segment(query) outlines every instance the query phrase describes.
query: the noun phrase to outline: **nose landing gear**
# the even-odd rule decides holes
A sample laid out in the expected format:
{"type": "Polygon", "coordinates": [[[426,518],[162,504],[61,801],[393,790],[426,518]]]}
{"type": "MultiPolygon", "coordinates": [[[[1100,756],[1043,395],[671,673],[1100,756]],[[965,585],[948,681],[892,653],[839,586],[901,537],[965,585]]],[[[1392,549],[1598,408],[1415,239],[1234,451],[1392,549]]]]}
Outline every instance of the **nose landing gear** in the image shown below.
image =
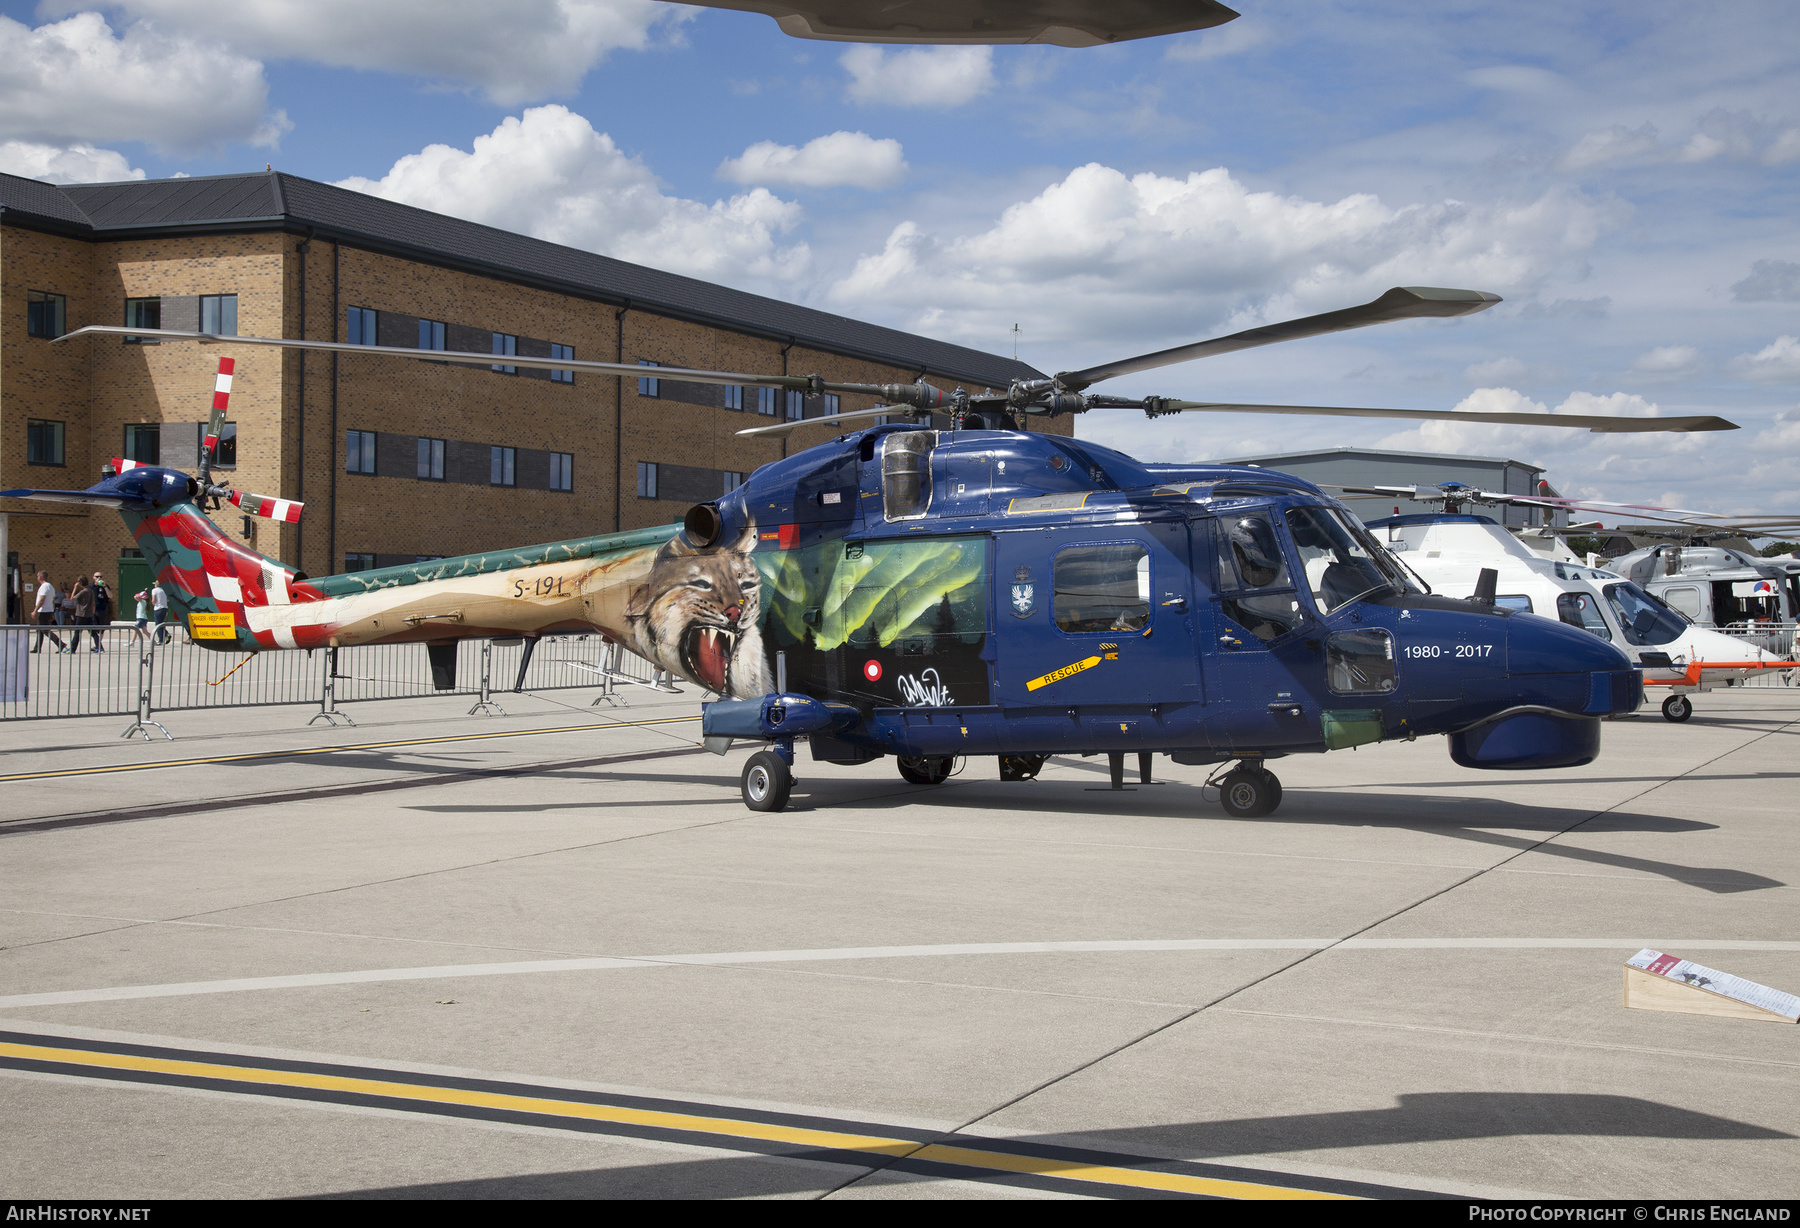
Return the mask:
{"type": "Polygon", "coordinates": [[[1208,781],[1220,789],[1220,801],[1227,813],[1238,818],[1262,817],[1273,812],[1280,804],[1283,794],[1281,783],[1275,775],[1262,766],[1260,760],[1244,760],[1224,775],[1208,781]]]}
{"type": "Polygon", "coordinates": [[[740,787],[744,803],[750,810],[760,812],[779,812],[786,808],[793,783],[792,771],[787,761],[776,751],[764,750],[753,754],[745,765],[740,780],[740,787]]]}
{"type": "Polygon", "coordinates": [[[1662,713],[1668,721],[1678,723],[1685,722],[1691,717],[1693,709],[1691,702],[1686,695],[1674,694],[1665,699],[1662,705],[1662,713]]]}

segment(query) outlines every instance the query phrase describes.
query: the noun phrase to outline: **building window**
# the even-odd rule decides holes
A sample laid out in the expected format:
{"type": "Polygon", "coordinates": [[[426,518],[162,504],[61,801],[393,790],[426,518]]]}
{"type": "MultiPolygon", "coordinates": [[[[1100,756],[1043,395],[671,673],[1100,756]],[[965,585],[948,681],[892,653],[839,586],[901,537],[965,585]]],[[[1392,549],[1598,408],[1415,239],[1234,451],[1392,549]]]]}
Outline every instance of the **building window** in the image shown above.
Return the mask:
{"type": "Polygon", "coordinates": [[[637,467],[637,494],[638,498],[654,499],[658,498],[658,465],[654,463],[638,462],[637,467]]]}
{"type": "Polygon", "coordinates": [[[417,555],[414,561],[417,563],[423,563],[435,561],[439,561],[446,556],[439,556],[417,555]]]}
{"type": "Polygon", "coordinates": [[[512,447],[494,446],[490,448],[490,485],[511,487],[515,485],[516,449],[512,447]]]}
{"type": "MultiPolygon", "coordinates": [[[[573,347],[552,343],[550,358],[573,361],[575,357],[573,347]]],[[[574,371],[569,369],[551,369],[551,376],[552,381],[570,384],[574,383],[574,371]]]]}
{"type": "Polygon", "coordinates": [[[417,475],[421,480],[444,481],[445,440],[421,437],[417,441],[417,475]]]}
{"type": "MultiPolygon", "coordinates": [[[[127,298],[125,302],[125,326],[150,329],[160,328],[160,298],[127,298]]],[[[135,344],[157,344],[154,339],[148,341],[134,336],[125,336],[125,342],[135,344]]]]}
{"type": "Polygon", "coordinates": [[[442,351],[446,349],[446,323],[439,321],[419,319],[419,349],[442,351]]]}
{"type": "Polygon", "coordinates": [[[745,475],[741,472],[727,471],[722,474],[722,494],[728,494],[743,485],[745,475]]]}
{"type": "Polygon", "coordinates": [[[236,336],[238,331],[237,318],[237,294],[227,294],[200,296],[200,332],[223,336],[236,336]]]}
{"type": "Polygon", "coordinates": [[[369,570],[375,568],[375,555],[371,553],[345,553],[345,573],[369,570]]]}
{"type": "Polygon", "coordinates": [[[214,460],[214,467],[229,468],[235,467],[237,460],[236,454],[238,433],[236,422],[227,421],[222,423],[214,460]]]}
{"type": "Polygon", "coordinates": [[[348,344],[357,345],[377,345],[377,314],[376,310],[352,306],[347,309],[346,338],[348,344]]]}
{"type": "Polygon", "coordinates": [[[160,424],[129,424],[124,427],[124,458],[146,464],[160,464],[160,424]]]}
{"type": "Polygon", "coordinates": [[[840,398],[838,394],[824,394],[824,416],[829,417],[835,417],[840,411],[840,398]]]}
{"type": "MultiPolygon", "coordinates": [[[[659,397],[659,380],[654,377],[638,377],[638,395],[645,397],[659,397]]],[[[646,367],[658,367],[660,363],[648,360],[639,360],[638,365],[646,367]]]]}
{"type": "Polygon", "coordinates": [[[374,474],[376,470],[376,435],[372,432],[351,430],[346,432],[346,472],[368,474],[374,474]]]}
{"type": "MultiPolygon", "coordinates": [[[[491,354],[503,356],[515,356],[517,352],[517,336],[495,332],[491,334],[492,338],[491,354]]],[[[517,365],[496,363],[492,368],[496,373],[517,374],[517,365]]]]}
{"type": "Polygon", "coordinates": [[[66,425],[63,421],[28,419],[27,430],[27,464],[61,466],[65,464],[64,438],[66,425]]]}
{"type": "Polygon", "coordinates": [[[794,390],[789,390],[786,394],[786,420],[801,420],[804,416],[804,393],[794,390]]]}
{"type": "Polygon", "coordinates": [[[741,411],[743,407],[743,399],[744,387],[739,385],[727,385],[724,390],[724,408],[735,411],[741,411]]]}
{"type": "Polygon", "coordinates": [[[550,490],[568,491],[572,489],[572,477],[573,455],[551,452],[550,457],[550,490]]]}
{"type": "Polygon", "coordinates": [[[59,338],[66,330],[66,298],[62,295],[32,290],[27,293],[27,336],[51,339],[59,338]]]}
{"type": "Polygon", "coordinates": [[[766,416],[775,416],[775,400],[776,390],[771,388],[758,388],[757,393],[757,413],[766,416]]]}

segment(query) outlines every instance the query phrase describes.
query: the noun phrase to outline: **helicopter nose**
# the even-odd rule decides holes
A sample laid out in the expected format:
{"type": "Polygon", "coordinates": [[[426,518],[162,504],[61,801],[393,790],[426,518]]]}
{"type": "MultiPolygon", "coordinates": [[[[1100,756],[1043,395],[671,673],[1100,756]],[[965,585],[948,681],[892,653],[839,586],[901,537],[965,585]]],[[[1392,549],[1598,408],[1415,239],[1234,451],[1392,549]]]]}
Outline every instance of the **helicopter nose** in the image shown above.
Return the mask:
{"type": "Polygon", "coordinates": [[[1600,717],[1635,711],[1642,699],[1642,677],[1621,649],[1581,629],[1533,615],[1518,615],[1508,620],[1507,639],[1508,659],[1504,683],[1488,696],[1493,709],[1489,718],[1450,734],[1450,752],[1460,766],[1488,769],[1530,769],[1584,765],[1597,757],[1600,744],[1600,717]]]}

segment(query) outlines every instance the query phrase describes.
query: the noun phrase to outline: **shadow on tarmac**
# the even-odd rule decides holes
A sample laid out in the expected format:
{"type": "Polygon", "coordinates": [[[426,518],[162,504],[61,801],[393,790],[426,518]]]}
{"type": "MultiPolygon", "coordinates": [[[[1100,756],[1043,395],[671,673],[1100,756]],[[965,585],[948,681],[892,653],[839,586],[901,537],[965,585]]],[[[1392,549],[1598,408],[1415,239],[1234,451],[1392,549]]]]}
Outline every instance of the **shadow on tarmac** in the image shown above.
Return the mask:
{"type": "MultiPolygon", "coordinates": [[[[1182,1161],[1524,1136],[1732,1141],[1793,1139],[1782,1131],[1625,1095],[1518,1092],[1436,1092],[1401,1094],[1392,1107],[1082,1132],[1080,1145],[1143,1149],[1182,1161]]],[[[734,1156],[612,1168],[567,1171],[363,1189],[316,1196],[323,1199],[651,1198],[731,1198],[826,1192],[867,1175],[850,1177],[851,1169],[734,1156]]],[[[945,1172],[943,1176],[1114,1197],[1167,1197],[1156,1192],[1005,1175],[945,1172]]],[[[1013,1144],[1068,1147],[1065,1137],[1010,1137],[1013,1144]]],[[[1399,1186],[1430,1181],[1395,1172],[1390,1179],[1399,1186]]],[[[972,1144],[971,1136],[945,1135],[937,1142],[972,1144]]],[[[1281,1181],[1279,1175],[1246,1173],[1245,1178],[1281,1181]]],[[[1139,1162],[1155,1168],[1159,1160],[1142,1156],[1139,1162]]]]}

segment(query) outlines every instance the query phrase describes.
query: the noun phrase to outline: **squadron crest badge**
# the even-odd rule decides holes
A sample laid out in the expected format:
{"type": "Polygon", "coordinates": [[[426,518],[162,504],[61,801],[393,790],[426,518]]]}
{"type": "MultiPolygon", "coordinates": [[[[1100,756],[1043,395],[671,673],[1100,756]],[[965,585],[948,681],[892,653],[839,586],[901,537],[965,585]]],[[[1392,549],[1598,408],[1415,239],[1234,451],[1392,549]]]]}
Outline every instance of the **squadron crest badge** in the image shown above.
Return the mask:
{"type": "Polygon", "coordinates": [[[1015,570],[1014,583],[1011,588],[1011,608],[1015,617],[1025,618],[1032,614],[1036,608],[1035,587],[1031,580],[1031,569],[1022,565],[1015,570]]]}

